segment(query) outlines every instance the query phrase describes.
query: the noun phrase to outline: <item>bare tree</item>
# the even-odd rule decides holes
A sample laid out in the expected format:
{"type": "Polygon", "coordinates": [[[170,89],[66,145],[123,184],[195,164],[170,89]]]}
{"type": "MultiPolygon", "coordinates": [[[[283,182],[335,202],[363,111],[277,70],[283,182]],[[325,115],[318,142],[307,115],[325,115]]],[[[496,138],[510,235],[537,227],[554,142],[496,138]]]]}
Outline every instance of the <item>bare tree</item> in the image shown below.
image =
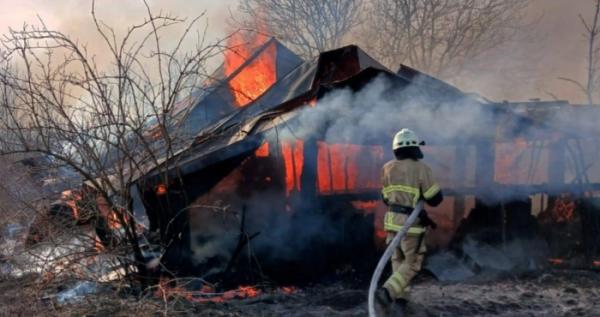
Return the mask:
{"type": "Polygon", "coordinates": [[[314,57],[320,52],[330,49],[339,47],[344,36],[358,24],[363,5],[362,0],[333,0],[329,1],[313,0],[300,1],[290,0],[240,0],[239,9],[243,15],[242,20],[234,19],[234,23],[242,27],[274,35],[296,52],[306,58],[314,57]]]}
{"type": "Polygon", "coordinates": [[[584,84],[579,81],[571,78],[560,77],[558,78],[573,84],[578,87],[583,94],[585,94],[588,104],[594,104],[594,98],[597,93],[596,85],[599,79],[598,71],[599,73],[600,46],[598,43],[597,38],[600,33],[600,0],[594,0],[595,6],[594,4],[593,16],[591,17],[591,21],[585,18],[580,13],[579,18],[585,30],[584,36],[587,41],[587,48],[586,79],[584,84]]]}
{"type": "Polygon", "coordinates": [[[146,1],[141,1],[146,11],[146,20],[128,27],[123,36],[117,36],[117,31],[103,22],[97,15],[92,0],[91,15],[102,44],[108,53],[105,64],[96,63],[97,53],[88,51],[87,46],[59,31],[48,29],[40,19],[40,26],[25,26],[19,30],[12,30],[1,38],[0,58],[0,107],[2,114],[0,121],[0,155],[37,154],[51,158],[52,162],[67,166],[80,175],[92,197],[97,219],[103,219],[104,226],[118,227],[119,248],[124,259],[134,254],[132,263],[136,265],[139,273],[144,273],[145,265],[138,238],[137,225],[131,209],[131,184],[141,175],[159,165],[167,171],[171,157],[189,139],[178,127],[175,114],[182,108],[180,100],[191,95],[207,77],[205,70],[207,60],[219,51],[219,43],[207,44],[204,38],[206,30],[198,26],[204,14],[188,20],[164,14],[154,15],[146,1]],[[188,39],[197,43],[193,49],[184,49],[188,39]]]}
{"type": "Polygon", "coordinates": [[[511,39],[523,24],[522,18],[529,1],[517,0],[375,0],[370,3],[367,19],[362,32],[363,40],[369,51],[388,66],[395,68],[404,63],[428,73],[446,78],[451,77],[453,73],[460,71],[468,61],[477,57],[489,50],[502,44],[511,39]]]}

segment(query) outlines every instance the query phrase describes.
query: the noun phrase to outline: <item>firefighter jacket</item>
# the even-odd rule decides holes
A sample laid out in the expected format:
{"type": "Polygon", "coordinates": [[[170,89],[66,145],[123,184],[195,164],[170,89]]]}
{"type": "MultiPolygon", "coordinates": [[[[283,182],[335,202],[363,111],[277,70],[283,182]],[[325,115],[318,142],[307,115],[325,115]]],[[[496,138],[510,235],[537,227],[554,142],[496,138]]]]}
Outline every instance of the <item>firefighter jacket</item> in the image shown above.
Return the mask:
{"type": "MultiPolygon", "coordinates": [[[[401,207],[405,207],[410,210],[415,207],[419,199],[423,198],[427,201],[440,192],[440,188],[433,178],[431,168],[421,161],[417,161],[410,159],[405,159],[401,160],[393,160],[388,162],[383,166],[381,176],[381,182],[383,187],[382,194],[384,200],[388,206],[401,207]]],[[[400,231],[404,222],[407,217],[406,213],[392,212],[391,209],[385,214],[384,223],[384,229],[387,231],[400,231]]],[[[424,233],[426,229],[422,226],[418,225],[413,225],[409,230],[408,234],[420,234],[424,233]]]]}

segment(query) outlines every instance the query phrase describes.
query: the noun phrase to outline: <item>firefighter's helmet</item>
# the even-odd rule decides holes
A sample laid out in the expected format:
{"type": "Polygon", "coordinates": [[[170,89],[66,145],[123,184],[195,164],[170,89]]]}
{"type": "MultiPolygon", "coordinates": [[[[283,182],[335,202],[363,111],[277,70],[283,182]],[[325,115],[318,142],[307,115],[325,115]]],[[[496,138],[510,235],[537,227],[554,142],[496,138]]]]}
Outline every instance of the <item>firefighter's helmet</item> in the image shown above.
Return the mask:
{"type": "Polygon", "coordinates": [[[415,132],[409,129],[403,128],[394,135],[392,150],[396,150],[401,148],[412,147],[419,147],[420,145],[424,145],[424,142],[421,142],[415,132]]]}

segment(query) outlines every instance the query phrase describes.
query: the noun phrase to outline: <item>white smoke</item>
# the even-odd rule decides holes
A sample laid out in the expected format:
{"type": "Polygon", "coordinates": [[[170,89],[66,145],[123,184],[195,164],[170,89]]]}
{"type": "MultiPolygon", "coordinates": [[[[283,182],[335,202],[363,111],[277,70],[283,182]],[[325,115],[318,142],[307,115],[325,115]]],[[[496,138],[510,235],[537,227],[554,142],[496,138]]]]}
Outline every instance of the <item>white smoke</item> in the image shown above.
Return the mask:
{"type": "MultiPolygon", "coordinates": [[[[374,79],[357,93],[348,88],[332,91],[319,100],[317,106],[301,109],[294,123],[289,125],[290,137],[306,139],[312,137],[331,143],[372,144],[383,145],[386,150],[391,148],[391,140],[395,132],[402,128],[411,128],[429,144],[449,146],[472,146],[480,142],[512,142],[516,139],[541,142],[545,148],[560,138],[564,140],[583,139],[592,144],[598,143],[595,139],[598,131],[597,124],[600,120],[600,112],[566,105],[561,108],[553,108],[548,111],[525,113],[523,109],[517,109],[513,106],[484,101],[479,98],[455,92],[449,92],[436,88],[431,80],[417,79],[406,87],[400,87],[383,75],[374,79]]],[[[589,173],[598,174],[594,179],[600,180],[600,171],[595,165],[599,146],[584,148],[586,158],[584,163],[589,173]]],[[[583,155],[579,149],[569,155],[583,155]]],[[[515,173],[523,172],[515,169],[515,173]]]]}
{"type": "Polygon", "coordinates": [[[378,142],[380,144],[391,144],[391,138],[396,131],[404,127],[413,129],[426,139],[438,141],[462,138],[468,135],[474,135],[490,124],[493,119],[493,114],[485,108],[477,107],[475,100],[467,97],[457,101],[446,102],[429,94],[419,82],[400,90],[390,82],[386,77],[381,76],[376,78],[358,92],[354,92],[349,89],[336,90],[324,96],[315,108],[309,108],[302,110],[298,117],[299,125],[294,134],[305,138],[321,131],[318,129],[325,129],[324,136],[324,142],[338,142],[343,141],[359,144],[378,142]]]}

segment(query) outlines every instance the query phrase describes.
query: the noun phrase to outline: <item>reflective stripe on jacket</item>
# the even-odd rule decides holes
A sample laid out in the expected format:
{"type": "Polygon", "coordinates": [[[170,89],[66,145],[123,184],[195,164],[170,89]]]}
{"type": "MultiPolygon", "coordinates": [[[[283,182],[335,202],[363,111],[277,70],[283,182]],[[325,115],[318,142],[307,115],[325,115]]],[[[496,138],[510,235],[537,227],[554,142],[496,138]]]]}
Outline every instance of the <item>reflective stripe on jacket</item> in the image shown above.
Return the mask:
{"type": "MultiPolygon", "coordinates": [[[[384,222],[384,230],[397,232],[401,230],[405,221],[407,216],[403,214],[391,212],[387,211],[385,215],[384,222]]],[[[408,235],[418,235],[426,233],[426,228],[422,226],[418,225],[412,225],[408,231],[408,235]]]]}
{"type": "MultiPolygon", "coordinates": [[[[383,197],[389,205],[397,205],[411,207],[415,207],[420,198],[429,199],[436,195],[441,190],[433,178],[431,168],[421,161],[415,161],[408,158],[403,160],[393,160],[385,164],[382,169],[381,178],[381,182],[383,187],[382,192],[383,197]]],[[[405,215],[388,211],[385,216],[384,223],[384,229],[390,231],[400,231],[407,215],[405,215]]],[[[418,226],[414,226],[409,229],[409,233],[416,234],[420,234],[425,232],[425,228],[418,226]]]]}

